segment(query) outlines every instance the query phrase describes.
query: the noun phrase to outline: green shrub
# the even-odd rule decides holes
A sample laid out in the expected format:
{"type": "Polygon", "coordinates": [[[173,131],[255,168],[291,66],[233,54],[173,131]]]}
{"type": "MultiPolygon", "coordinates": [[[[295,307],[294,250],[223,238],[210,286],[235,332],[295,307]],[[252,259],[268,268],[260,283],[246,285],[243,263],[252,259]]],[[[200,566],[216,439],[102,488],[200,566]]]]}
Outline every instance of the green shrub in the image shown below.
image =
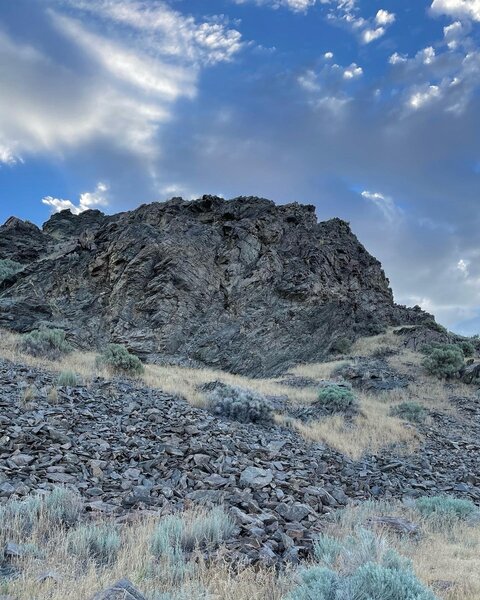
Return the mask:
{"type": "Polygon", "coordinates": [[[457,344],[461,349],[465,357],[471,357],[475,355],[475,347],[473,343],[467,340],[464,340],[457,343],[457,344]]]}
{"type": "Polygon", "coordinates": [[[103,353],[98,358],[96,363],[100,366],[104,366],[117,373],[129,375],[141,375],[144,371],[144,367],[140,359],[136,356],[130,353],[124,346],[117,344],[109,344],[103,353]]]}
{"type": "Polygon", "coordinates": [[[297,588],[288,596],[288,600],[435,600],[434,594],[424,586],[414,575],[410,561],[390,549],[384,539],[366,530],[359,530],[356,535],[340,540],[326,536],[321,536],[315,546],[314,551],[318,564],[301,572],[301,581],[297,588]]]}
{"type": "Polygon", "coordinates": [[[116,528],[110,524],[97,524],[93,523],[79,526],[75,529],[68,532],[67,537],[67,545],[68,551],[83,560],[92,559],[98,563],[103,565],[113,563],[116,559],[121,543],[121,538],[116,528]]]}
{"type": "Polygon", "coordinates": [[[478,512],[476,505],[471,501],[467,499],[460,499],[448,496],[435,496],[431,497],[423,497],[416,500],[415,506],[422,516],[431,519],[436,519],[441,523],[446,523],[457,520],[465,520],[474,514],[478,512]]]}
{"type": "Polygon", "coordinates": [[[273,421],[273,414],[272,409],[267,399],[263,396],[250,390],[234,386],[222,384],[217,387],[209,396],[207,401],[209,409],[216,415],[238,421],[244,423],[269,423],[273,421]]]}
{"type": "Polygon", "coordinates": [[[197,548],[206,548],[213,549],[218,547],[221,542],[233,533],[235,526],[232,520],[223,509],[217,507],[207,511],[196,514],[189,518],[178,515],[170,515],[163,518],[158,524],[151,540],[151,550],[156,557],[181,555],[185,552],[190,552],[197,548]]]}
{"type": "Polygon", "coordinates": [[[65,331],[58,329],[51,329],[44,327],[23,335],[20,342],[20,350],[37,357],[47,358],[53,360],[60,358],[60,357],[73,351],[73,347],[65,340],[65,331]]]}
{"type": "Polygon", "coordinates": [[[341,337],[333,341],[330,347],[330,352],[337,354],[348,354],[352,347],[352,342],[349,338],[341,337]]]}
{"type": "Polygon", "coordinates": [[[74,372],[70,371],[64,371],[59,374],[57,381],[57,385],[63,387],[74,387],[79,385],[79,378],[74,372]]]}
{"type": "Polygon", "coordinates": [[[24,266],[20,263],[9,259],[2,259],[0,262],[0,284],[4,280],[13,275],[23,270],[24,266]]]}
{"type": "Polygon", "coordinates": [[[323,387],[319,390],[317,404],[332,412],[343,412],[353,407],[356,403],[356,399],[354,394],[350,388],[334,384],[333,384],[323,387]]]}
{"type": "Polygon", "coordinates": [[[427,372],[442,379],[450,378],[458,374],[465,364],[463,352],[458,346],[450,345],[445,345],[441,347],[434,348],[428,351],[427,355],[423,361],[423,365],[427,372]]]}
{"type": "Polygon", "coordinates": [[[10,500],[0,507],[0,534],[5,540],[15,532],[28,534],[42,521],[47,528],[63,525],[70,526],[78,522],[83,511],[83,502],[79,494],[66,488],[58,487],[43,496],[37,495],[28,496],[21,500],[10,500]]]}
{"type": "Polygon", "coordinates": [[[405,402],[396,406],[391,409],[390,414],[413,423],[421,423],[425,421],[427,414],[426,409],[419,404],[414,402],[405,402]]]}

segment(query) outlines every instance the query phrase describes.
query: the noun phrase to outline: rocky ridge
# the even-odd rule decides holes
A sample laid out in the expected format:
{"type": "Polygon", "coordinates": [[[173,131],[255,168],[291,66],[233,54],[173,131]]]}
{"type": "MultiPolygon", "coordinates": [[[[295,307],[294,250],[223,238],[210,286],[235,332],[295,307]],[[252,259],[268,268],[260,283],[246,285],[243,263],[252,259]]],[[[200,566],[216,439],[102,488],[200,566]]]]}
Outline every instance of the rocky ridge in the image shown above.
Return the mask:
{"type": "Polygon", "coordinates": [[[323,359],[338,338],[375,334],[387,325],[416,324],[431,318],[420,310],[395,305],[388,281],[379,262],[366,251],[343,220],[317,221],[314,207],[295,204],[276,206],[272,201],[256,198],[239,198],[229,201],[209,195],[195,201],[174,200],[142,206],[134,211],[107,216],[93,209],[76,216],[67,211],[53,215],[42,229],[12,217],[0,229],[0,258],[20,262],[25,268],[0,283],[0,327],[26,332],[44,323],[63,328],[78,347],[98,347],[108,342],[118,342],[149,361],[210,366],[237,373],[259,376],[275,375],[298,363],[323,359]]]}

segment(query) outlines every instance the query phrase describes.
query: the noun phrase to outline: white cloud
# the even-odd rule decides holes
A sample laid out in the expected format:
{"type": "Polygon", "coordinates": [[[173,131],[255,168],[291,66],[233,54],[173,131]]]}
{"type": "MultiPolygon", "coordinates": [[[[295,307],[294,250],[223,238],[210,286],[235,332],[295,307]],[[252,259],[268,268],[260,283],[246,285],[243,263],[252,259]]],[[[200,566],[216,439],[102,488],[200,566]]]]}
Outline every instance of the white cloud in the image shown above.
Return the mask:
{"type": "MultiPolygon", "coordinates": [[[[317,0],[234,0],[236,4],[244,4],[249,2],[253,2],[260,6],[267,6],[274,9],[285,8],[289,9],[295,12],[306,12],[308,9],[316,4],[317,0]]],[[[323,0],[319,0],[322,2],[323,4],[323,0]]]]}
{"type": "Polygon", "coordinates": [[[460,259],[457,264],[457,269],[467,277],[468,277],[469,273],[469,267],[470,261],[464,259],[460,259]]]}
{"type": "Polygon", "coordinates": [[[200,73],[210,65],[231,60],[242,48],[241,35],[222,17],[199,20],[180,14],[161,1],[143,2],[128,0],[86,2],[82,0],[57,0],[55,10],[45,10],[46,20],[64,40],[65,50],[51,55],[31,45],[22,44],[0,31],[0,69],[3,83],[0,98],[0,127],[3,162],[12,162],[14,156],[43,152],[60,155],[94,141],[107,139],[117,147],[150,160],[160,152],[157,135],[160,127],[172,119],[176,102],[181,98],[195,98],[200,73]],[[77,59],[73,65],[68,62],[73,53],[77,59]]]}
{"type": "Polygon", "coordinates": [[[422,90],[417,91],[412,94],[408,101],[408,105],[411,109],[416,110],[420,109],[429,104],[433,101],[437,99],[441,96],[441,92],[439,86],[435,85],[428,85],[422,90]]]}
{"type": "Polygon", "coordinates": [[[18,162],[23,162],[21,158],[15,154],[12,148],[6,145],[0,144],[0,164],[10,165],[10,166],[14,165],[18,162]]]}
{"type": "Polygon", "coordinates": [[[449,49],[454,50],[458,47],[461,41],[467,33],[466,29],[460,21],[457,21],[445,27],[444,28],[444,39],[449,49]]]}
{"type": "Polygon", "coordinates": [[[395,22],[396,18],[395,14],[383,9],[380,9],[377,13],[375,19],[377,25],[382,26],[387,26],[392,24],[395,22]]]}
{"type": "Polygon", "coordinates": [[[386,31],[384,27],[379,27],[375,29],[365,29],[362,33],[362,39],[365,44],[368,44],[378,39],[384,35],[386,31]]]}
{"type": "Polygon", "coordinates": [[[85,192],[80,195],[78,205],[76,205],[69,200],[56,198],[49,196],[43,198],[42,203],[52,208],[52,212],[59,212],[63,210],[69,209],[73,214],[77,215],[88,210],[101,206],[103,207],[108,206],[109,203],[107,198],[108,186],[100,181],[93,192],[85,192]]]}
{"type": "Polygon", "coordinates": [[[431,7],[431,12],[434,14],[450,16],[454,18],[464,18],[471,19],[475,21],[480,21],[480,0],[433,0],[431,7]]]}
{"type": "Polygon", "coordinates": [[[327,60],[332,60],[334,56],[333,52],[327,52],[324,54],[324,58],[327,60]]]}
{"type": "Polygon", "coordinates": [[[389,63],[393,65],[404,63],[408,61],[407,57],[398,53],[399,52],[395,52],[395,53],[391,55],[389,59],[389,63]]]}
{"type": "Polygon", "coordinates": [[[346,79],[354,79],[362,76],[363,74],[363,69],[355,63],[353,63],[343,71],[343,78],[346,79]]]}
{"type": "Polygon", "coordinates": [[[392,198],[377,192],[372,192],[367,190],[361,191],[361,196],[373,204],[383,215],[388,222],[393,223],[402,217],[402,212],[395,204],[392,198]]]}

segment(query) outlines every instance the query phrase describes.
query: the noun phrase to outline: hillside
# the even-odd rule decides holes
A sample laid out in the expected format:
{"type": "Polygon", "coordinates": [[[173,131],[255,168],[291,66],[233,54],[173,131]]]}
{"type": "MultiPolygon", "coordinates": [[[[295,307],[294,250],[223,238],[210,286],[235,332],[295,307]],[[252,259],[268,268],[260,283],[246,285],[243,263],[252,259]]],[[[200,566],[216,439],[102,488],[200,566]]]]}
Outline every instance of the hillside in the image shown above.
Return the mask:
{"type": "Polygon", "coordinates": [[[153,362],[209,366],[247,375],[274,375],[298,363],[324,359],[338,341],[381,332],[386,326],[411,324],[432,319],[420,310],[396,306],[380,263],[365,250],[345,222],[336,219],[318,224],[313,207],[295,204],[280,206],[260,198],[241,198],[231,201],[205,195],[201,200],[188,202],[178,199],[143,206],[131,212],[108,216],[93,210],[74,216],[67,210],[52,216],[42,229],[12,217],[0,229],[0,258],[19,262],[19,273],[0,281],[0,327],[26,333],[44,323],[62,328],[79,348],[99,347],[108,342],[122,343],[138,355],[153,362]]]}

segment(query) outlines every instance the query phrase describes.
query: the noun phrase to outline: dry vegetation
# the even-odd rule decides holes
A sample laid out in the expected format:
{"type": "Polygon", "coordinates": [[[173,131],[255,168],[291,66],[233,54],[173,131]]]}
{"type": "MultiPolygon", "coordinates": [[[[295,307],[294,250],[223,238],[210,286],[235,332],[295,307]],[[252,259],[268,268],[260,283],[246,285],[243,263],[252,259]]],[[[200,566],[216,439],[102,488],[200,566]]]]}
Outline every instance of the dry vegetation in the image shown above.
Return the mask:
{"type": "MultiPolygon", "coordinates": [[[[19,600],[38,598],[84,600],[118,580],[127,577],[151,600],[284,600],[295,586],[297,578],[293,567],[280,572],[266,568],[244,568],[240,565],[230,565],[225,550],[219,545],[208,563],[199,547],[191,553],[172,545],[173,552],[158,555],[152,542],[159,533],[162,540],[169,539],[169,532],[178,530],[167,526],[168,517],[146,516],[122,525],[106,520],[92,522],[97,533],[96,544],[104,542],[106,549],[101,560],[92,553],[88,557],[78,545],[76,532],[86,527],[80,520],[67,526],[44,510],[25,527],[25,514],[22,508],[14,520],[3,519],[0,525],[0,538],[3,545],[7,541],[18,543],[20,556],[11,560],[20,576],[2,581],[0,592],[19,600]],[[112,531],[118,532],[116,544],[106,541],[112,531]]],[[[477,600],[480,596],[480,524],[477,517],[465,520],[432,519],[420,513],[414,504],[368,502],[332,514],[325,531],[337,541],[366,530],[374,532],[374,546],[389,547],[411,560],[416,574],[420,581],[432,588],[441,600],[477,600]],[[380,516],[401,517],[420,526],[417,535],[402,535],[372,524],[372,518],[380,516]]],[[[210,511],[193,509],[173,518],[182,522],[185,539],[198,539],[198,532],[205,530],[210,511]]],[[[358,549],[358,556],[349,557],[354,561],[376,560],[374,554],[365,553],[367,546],[358,549]]],[[[73,506],[67,494],[66,516],[71,516],[73,506]]],[[[54,505],[57,510],[66,497],[61,494],[54,505]]],[[[217,529],[223,527],[224,514],[222,518],[215,521],[217,529]]]]}
{"type": "MultiPolygon", "coordinates": [[[[467,385],[457,382],[448,384],[424,373],[420,365],[422,356],[403,347],[402,338],[394,333],[394,329],[389,329],[386,333],[358,340],[351,349],[351,357],[366,357],[374,355],[379,349],[388,347],[396,353],[386,357],[389,366],[402,374],[412,376],[412,381],[408,387],[381,394],[358,394],[359,414],[350,421],[340,414],[307,424],[277,414],[276,422],[294,427],[305,439],[326,444],[354,458],[358,458],[367,451],[377,452],[389,444],[396,444],[407,452],[415,451],[420,436],[414,426],[390,414],[392,408],[403,402],[415,402],[428,409],[454,411],[448,400],[454,385],[454,394],[467,396],[470,392],[467,385]]],[[[216,380],[232,385],[250,389],[265,395],[286,396],[290,402],[309,404],[317,399],[317,391],[314,386],[294,387],[281,384],[279,379],[253,379],[207,368],[198,369],[176,366],[163,366],[147,364],[143,375],[137,378],[147,386],[182,396],[194,406],[206,407],[206,395],[201,389],[202,385],[216,380]]],[[[19,335],[0,331],[0,357],[59,372],[71,371],[77,374],[86,385],[95,376],[111,377],[110,373],[96,364],[96,354],[77,351],[54,361],[33,357],[18,350],[19,335]]],[[[343,359],[320,363],[300,365],[292,369],[288,375],[306,378],[318,383],[335,378],[334,371],[348,360],[343,359]]],[[[56,395],[52,389],[52,398],[56,395]]]]}

